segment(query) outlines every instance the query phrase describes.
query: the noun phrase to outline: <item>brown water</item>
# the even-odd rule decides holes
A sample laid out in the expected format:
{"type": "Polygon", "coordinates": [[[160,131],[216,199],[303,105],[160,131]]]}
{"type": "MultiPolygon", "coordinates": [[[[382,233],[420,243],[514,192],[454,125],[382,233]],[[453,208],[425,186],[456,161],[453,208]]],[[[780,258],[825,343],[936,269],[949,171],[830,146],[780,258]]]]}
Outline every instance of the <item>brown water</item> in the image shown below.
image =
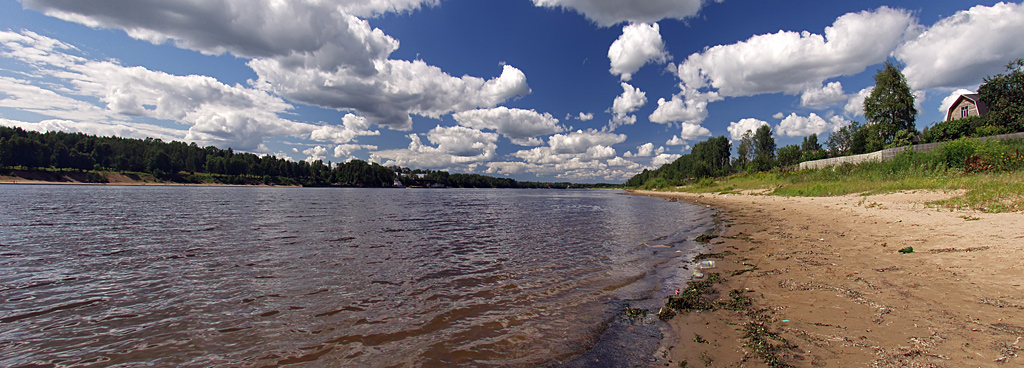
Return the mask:
{"type": "Polygon", "coordinates": [[[596,357],[628,364],[647,361],[661,336],[654,324],[627,324],[616,317],[625,303],[656,308],[664,292],[683,281],[678,266],[694,249],[690,239],[708,226],[709,209],[651,198],[625,196],[609,191],[532,190],[444,190],[68,186],[3,186],[0,194],[0,366],[43,365],[110,366],[256,366],[297,364],[313,366],[483,366],[586,365],[596,357]],[[671,249],[642,246],[668,244],[671,249]]]}

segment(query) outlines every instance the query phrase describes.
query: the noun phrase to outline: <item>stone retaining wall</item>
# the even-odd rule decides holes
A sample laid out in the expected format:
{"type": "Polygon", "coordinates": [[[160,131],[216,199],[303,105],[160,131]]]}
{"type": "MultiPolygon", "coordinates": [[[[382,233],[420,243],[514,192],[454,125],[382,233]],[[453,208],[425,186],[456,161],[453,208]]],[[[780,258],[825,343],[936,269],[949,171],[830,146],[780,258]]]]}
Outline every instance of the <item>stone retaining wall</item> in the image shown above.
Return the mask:
{"type": "MultiPolygon", "coordinates": [[[[865,154],[846,156],[803,162],[798,165],[800,170],[821,168],[841,165],[847,163],[856,164],[868,161],[881,161],[891,159],[899,154],[912,149],[915,152],[927,152],[932,150],[941,146],[946,142],[930,143],[892,148],[865,154]]],[[[1024,138],[1024,132],[976,138],[974,140],[985,141],[991,139],[1000,140],[1024,138]]]]}

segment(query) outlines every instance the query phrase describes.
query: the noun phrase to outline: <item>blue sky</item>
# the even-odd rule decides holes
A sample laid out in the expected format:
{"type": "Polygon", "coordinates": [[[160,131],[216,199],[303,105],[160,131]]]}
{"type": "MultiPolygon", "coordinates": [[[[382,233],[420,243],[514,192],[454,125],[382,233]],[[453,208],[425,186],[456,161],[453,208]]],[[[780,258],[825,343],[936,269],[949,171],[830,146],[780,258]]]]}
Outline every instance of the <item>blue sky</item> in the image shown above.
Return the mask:
{"type": "Polygon", "coordinates": [[[206,2],[65,0],[0,0],[0,124],[41,131],[54,130],[187,141],[298,160],[319,159],[336,162],[358,159],[417,168],[479,173],[525,180],[565,180],[579,182],[621,182],[644,169],[670,162],[702,139],[722,135],[735,138],[764,124],[773,126],[779,145],[798,143],[812,132],[823,138],[846,123],[864,120],[858,108],[873,84],[871,77],[886,59],[900,62],[919,101],[919,129],[943,119],[942,107],[958,94],[975,91],[985,76],[1001,72],[1005,63],[1024,56],[1024,5],[990,1],[858,1],[546,0],[350,0],[322,1],[212,0],[206,2]]]}

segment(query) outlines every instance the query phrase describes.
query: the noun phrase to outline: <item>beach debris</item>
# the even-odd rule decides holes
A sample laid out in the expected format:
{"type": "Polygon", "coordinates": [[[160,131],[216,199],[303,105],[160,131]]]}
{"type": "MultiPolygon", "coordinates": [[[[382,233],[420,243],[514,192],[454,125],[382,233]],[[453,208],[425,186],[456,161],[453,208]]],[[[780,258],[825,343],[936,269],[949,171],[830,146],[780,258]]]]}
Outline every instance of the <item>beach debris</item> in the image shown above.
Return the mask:
{"type": "Polygon", "coordinates": [[[699,279],[704,277],[704,274],[698,270],[694,270],[692,275],[693,275],[694,278],[698,278],[699,279]]]}
{"type": "Polygon", "coordinates": [[[700,269],[706,269],[715,268],[716,266],[715,261],[713,260],[704,260],[697,263],[697,268],[700,269]]]}
{"type": "Polygon", "coordinates": [[[701,234],[695,238],[695,242],[696,241],[700,243],[707,243],[711,241],[711,240],[715,238],[715,236],[710,234],[701,234]]]}
{"type": "Polygon", "coordinates": [[[903,248],[898,251],[899,253],[906,254],[913,253],[914,251],[913,247],[909,246],[904,248],[903,248]]]}
{"type": "Polygon", "coordinates": [[[632,308],[627,304],[623,310],[623,314],[627,317],[633,320],[639,320],[645,318],[649,312],[647,309],[637,308],[632,308]]]}

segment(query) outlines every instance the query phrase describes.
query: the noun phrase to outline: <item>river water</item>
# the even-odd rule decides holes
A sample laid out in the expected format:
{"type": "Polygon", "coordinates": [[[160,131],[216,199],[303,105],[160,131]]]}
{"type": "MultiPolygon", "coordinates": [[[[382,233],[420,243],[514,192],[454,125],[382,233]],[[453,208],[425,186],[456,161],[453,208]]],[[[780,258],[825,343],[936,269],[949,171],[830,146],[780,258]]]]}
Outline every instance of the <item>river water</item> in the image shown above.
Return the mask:
{"type": "Polygon", "coordinates": [[[278,366],[282,365],[384,367],[389,366],[593,366],[649,364],[665,328],[652,321],[629,321],[620,316],[625,305],[657,309],[664,295],[686,281],[682,265],[697,249],[691,239],[711,226],[711,209],[660,199],[622,195],[613,191],[547,190],[479,190],[1,185],[0,200],[0,366],[278,366]]]}

